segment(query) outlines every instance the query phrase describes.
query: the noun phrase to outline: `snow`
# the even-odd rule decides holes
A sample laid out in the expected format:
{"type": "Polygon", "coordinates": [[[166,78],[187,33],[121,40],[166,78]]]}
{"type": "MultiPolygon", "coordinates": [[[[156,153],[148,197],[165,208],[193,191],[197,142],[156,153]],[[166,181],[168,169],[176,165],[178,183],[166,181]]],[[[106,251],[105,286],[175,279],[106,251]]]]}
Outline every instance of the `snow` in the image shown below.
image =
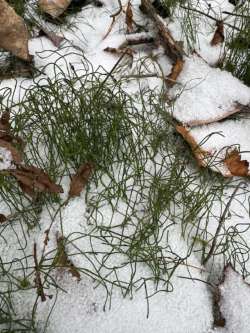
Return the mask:
{"type": "Polygon", "coordinates": [[[242,276],[233,270],[231,266],[228,266],[225,271],[225,279],[223,283],[219,286],[220,294],[221,294],[220,307],[222,313],[226,321],[226,325],[225,330],[228,333],[232,333],[236,332],[247,333],[249,332],[250,322],[250,286],[243,280],[242,276]]]}
{"type": "Polygon", "coordinates": [[[12,167],[12,156],[10,151],[5,148],[1,147],[0,148],[0,170],[4,170],[9,169],[12,167]]]}
{"type": "Polygon", "coordinates": [[[186,123],[197,121],[207,121],[215,118],[225,113],[230,110],[235,102],[238,102],[247,105],[250,101],[250,88],[244,85],[241,81],[234,77],[229,72],[221,70],[217,68],[212,68],[201,59],[194,55],[194,56],[186,59],[183,71],[177,80],[183,85],[181,87],[177,86],[171,90],[170,95],[173,99],[178,96],[174,105],[173,116],[181,122],[186,123]]]}
{"type": "MultiPolygon", "coordinates": [[[[173,273],[169,292],[159,292],[154,295],[156,285],[152,278],[152,273],[146,264],[138,263],[136,267],[125,263],[127,258],[120,253],[114,253],[106,259],[105,255],[111,248],[101,238],[89,237],[95,228],[88,223],[88,213],[84,190],[80,197],[71,199],[56,216],[52,226],[51,218],[59,207],[55,205],[50,211],[45,206],[39,217],[39,227],[29,231],[29,241],[25,245],[23,226],[18,221],[4,227],[5,237],[0,237],[1,257],[7,262],[15,258],[17,267],[23,256],[22,247],[30,255],[28,265],[33,265],[32,251],[33,243],[37,243],[39,257],[43,252],[45,231],[51,226],[50,237],[45,253],[48,259],[56,248],[56,234],[63,234],[68,241],[67,248],[76,267],[84,267],[86,274],[81,274],[81,281],[77,282],[68,272],[61,275],[53,272],[51,277],[60,285],[61,289],[57,289],[52,298],[43,303],[38,301],[37,321],[42,332],[48,315],[48,332],[54,333],[81,332],[128,333],[132,332],[145,333],[204,333],[215,332],[240,333],[250,332],[248,287],[234,270],[229,270],[226,280],[220,288],[222,297],[221,308],[227,324],[225,329],[213,329],[213,314],[211,293],[206,283],[209,272],[201,265],[199,255],[194,252],[190,254],[188,241],[182,236],[182,230],[178,224],[171,225],[166,233],[164,228],[159,229],[163,236],[160,244],[169,246],[181,263],[173,273]],[[123,281],[124,285],[128,286],[133,272],[136,287],[124,297],[121,288],[114,286],[119,281],[123,281]],[[107,276],[109,283],[105,284],[95,281],[90,271],[94,271],[98,276],[107,276]],[[81,249],[98,253],[91,261],[81,255],[81,249]],[[106,260],[106,268],[99,271],[101,260],[106,260]],[[109,275],[109,271],[113,267],[117,268],[109,275]]],[[[110,16],[117,8],[117,1],[105,0],[103,7],[99,8],[89,5],[72,19],[73,25],[70,29],[62,27],[58,33],[66,38],[58,50],[46,37],[32,38],[29,43],[29,49],[34,58],[35,67],[43,69],[43,73],[37,80],[47,76],[52,79],[62,73],[70,74],[69,64],[73,64],[75,69],[79,73],[85,69],[82,63],[83,56],[89,60],[95,70],[110,71],[117,61],[118,57],[103,51],[107,47],[118,47],[126,40],[124,12],[118,17],[109,35],[104,38],[112,21],[110,16]]],[[[214,31],[213,21],[198,25],[198,41],[196,49],[200,56],[192,55],[185,58],[184,68],[178,79],[178,84],[168,92],[168,97],[174,99],[173,117],[185,124],[195,121],[207,121],[227,112],[236,101],[245,104],[250,103],[250,89],[229,73],[210,66],[217,63],[221,55],[223,46],[210,47],[210,41],[214,31]]],[[[210,134],[209,139],[204,142],[203,148],[212,152],[218,152],[231,145],[240,145],[242,157],[250,162],[249,131],[249,120],[243,119],[237,121],[229,120],[223,122],[192,128],[191,132],[198,143],[210,134]]],[[[154,72],[158,76],[170,74],[171,62],[165,55],[161,47],[156,47],[151,53],[149,59],[147,49],[136,52],[131,68],[120,75],[146,74],[154,72]]],[[[120,200],[118,211],[114,214],[108,205],[100,207],[98,225],[107,227],[111,224],[118,228],[124,219],[122,213],[130,208],[120,200]]],[[[36,295],[32,289],[14,296],[16,312],[28,316],[32,309],[36,295]]],[[[3,80],[0,84],[0,88],[15,88],[14,99],[21,97],[32,85],[32,80],[3,80]]],[[[229,228],[237,223],[249,223],[248,212],[240,206],[243,195],[232,203],[232,210],[238,213],[224,225],[229,228]]],[[[157,91],[163,85],[160,78],[153,77],[140,80],[140,86],[157,91]]],[[[0,170],[9,169],[12,162],[11,153],[4,148],[0,148],[0,170]]],[[[184,39],[178,20],[173,20],[168,26],[178,40],[184,39]]],[[[143,24],[149,20],[139,12],[140,0],[132,2],[136,21],[143,24]]],[[[220,212],[222,207],[217,205],[211,213],[211,222],[208,229],[214,235],[217,226],[216,211],[220,212]]],[[[231,10],[233,6],[224,0],[219,1],[209,1],[214,9],[231,10]]],[[[134,94],[138,93],[138,82],[129,82],[125,88],[128,93],[134,94]]],[[[69,186],[69,179],[65,178],[61,181],[64,189],[61,199],[65,202],[69,186]]],[[[8,205],[0,202],[0,213],[9,214],[8,205]]],[[[133,232],[132,228],[125,231],[128,235],[133,232]]],[[[225,196],[225,203],[230,195],[230,191],[225,196]]],[[[206,6],[206,1],[201,1],[202,6],[206,6]]],[[[164,254],[169,255],[167,247],[164,254]]],[[[162,289],[167,287],[162,283],[162,289]]],[[[123,5],[128,3],[124,0],[123,5]]],[[[99,188],[93,190],[98,192],[99,188]]]]}

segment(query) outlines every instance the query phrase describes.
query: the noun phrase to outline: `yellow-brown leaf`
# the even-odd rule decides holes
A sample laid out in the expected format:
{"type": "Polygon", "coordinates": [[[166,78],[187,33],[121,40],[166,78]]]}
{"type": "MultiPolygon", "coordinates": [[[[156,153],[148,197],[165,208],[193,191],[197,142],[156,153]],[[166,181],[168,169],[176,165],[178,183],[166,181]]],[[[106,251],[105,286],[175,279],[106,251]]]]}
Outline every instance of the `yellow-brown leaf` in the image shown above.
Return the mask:
{"type": "Polygon", "coordinates": [[[228,153],[224,160],[224,162],[227,167],[233,176],[241,176],[243,177],[248,175],[249,162],[245,160],[241,160],[241,156],[239,152],[236,149],[228,153]]]}
{"type": "Polygon", "coordinates": [[[76,174],[72,177],[72,181],[71,181],[69,193],[68,197],[70,198],[76,196],[80,196],[81,192],[86,185],[92,173],[94,167],[92,163],[86,163],[82,165],[81,165],[79,169],[77,170],[76,174]]]}

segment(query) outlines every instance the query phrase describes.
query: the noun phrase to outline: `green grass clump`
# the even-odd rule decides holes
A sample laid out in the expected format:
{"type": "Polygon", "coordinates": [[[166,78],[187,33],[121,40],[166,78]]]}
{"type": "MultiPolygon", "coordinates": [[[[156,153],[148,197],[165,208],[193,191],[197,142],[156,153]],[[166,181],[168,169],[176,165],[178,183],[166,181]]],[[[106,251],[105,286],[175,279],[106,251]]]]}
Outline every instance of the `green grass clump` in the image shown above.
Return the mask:
{"type": "Polygon", "coordinates": [[[250,45],[250,5],[248,1],[237,5],[236,5],[234,9],[231,14],[228,14],[228,16],[231,21],[233,20],[233,24],[226,39],[225,53],[225,57],[223,67],[245,83],[246,85],[250,86],[250,51],[249,53],[250,45]]]}
{"type": "MultiPolygon", "coordinates": [[[[29,236],[31,232],[38,232],[41,212],[48,214],[52,226],[55,222],[64,240],[65,253],[73,263],[76,257],[81,259],[77,271],[95,280],[95,285],[105,288],[107,295],[105,306],[111,305],[113,289],[118,288],[123,296],[133,297],[137,289],[144,288],[147,301],[147,315],[149,315],[149,284],[154,286],[153,293],[173,291],[173,277],[180,265],[188,266],[189,257],[194,253],[201,262],[207,256],[214,236],[210,229],[210,219],[219,221],[225,205],[223,195],[235,185],[208,170],[198,170],[188,147],[175,132],[175,124],[166,106],[163,91],[152,91],[146,88],[141,90],[137,95],[127,95],[121,80],[116,79],[119,68],[115,66],[110,73],[104,73],[103,69],[94,70],[84,57],[82,61],[86,72],[81,75],[76,73],[73,66],[69,66],[67,75],[55,64],[55,80],[45,77],[36,80],[18,103],[14,102],[8,89],[0,92],[2,96],[0,110],[4,111],[7,103],[13,113],[12,124],[13,134],[21,137],[26,144],[24,154],[25,163],[34,165],[45,170],[57,184],[64,177],[68,177],[84,163],[92,162],[95,168],[85,192],[86,215],[82,232],[73,232],[64,236],[63,217],[64,202],[58,197],[42,196],[33,201],[22,193],[17,184],[6,175],[1,175],[1,201],[8,206],[12,219],[0,227],[1,236],[8,245],[8,234],[19,239],[22,256],[7,268],[6,263],[0,262],[2,288],[0,292],[0,299],[8,298],[12,305],[16,294],[21,292],[25,295],[32,292],[35,297],[34,305],[29,313],[18,313],[14,316],[15,306],[4,308],[8,316],[2,320],[5,328],[17,332],[21,323],[28,332],[36,329],[39,296],[33,282],[38,270],[47,295],[54,295],[56,299],[61,284],[55,280],[57,248],[42,251],[39,258],[38,267],[34,267],[33,248],[29,236]],[[171,235],[179,227],[181,240],[187,244],[187,250],[185,254],[176,253],[171,235]],[[18,236],[18,227],[23,231],[22,242],[18,236]],[[213,211],[216,205],[222,208],[218,211],[213,211]]],[[[220,239],[213,255],[222,255],[227,260],[231,260],[236,245],[239,250],[243,244],[245,253],[249,252],[239,232],[221,228],[220,239]]],[[[245,256],[233,263],[245,270],[245,256]]],[[[41,325],[46,329],[46,318],[41,325]]],[[[235,214],[228,209],[231,217],[235,214]]]]}

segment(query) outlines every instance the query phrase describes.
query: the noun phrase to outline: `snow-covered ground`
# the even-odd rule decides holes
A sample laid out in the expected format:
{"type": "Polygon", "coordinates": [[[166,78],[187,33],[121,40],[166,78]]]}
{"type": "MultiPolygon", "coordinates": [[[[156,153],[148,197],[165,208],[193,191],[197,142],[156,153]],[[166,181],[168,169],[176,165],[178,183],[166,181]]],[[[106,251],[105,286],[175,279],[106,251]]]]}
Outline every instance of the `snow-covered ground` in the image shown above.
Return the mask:
{"type": "MultiPolygon", "coordinates": [[[[50,240],[44,254],[49,258],[56,245],[56,233],[63,229],[64,237],[70,240],[69,250],[76,254],[71,257],[76,267],[84,268],[80,281],[68,274],[53,276],[62,289],[45,290],[52,297],[43,302],[38,300],[35,319],[38,326],[38,332],[44,332],[44,327],[51,333],[83,332],[160,333],[207,333],[211,332],[250,333],[248,298],[249,286],[230,268],[223,284],[219,286],[221,293],[221,311],[226,321],[225,328],[214,328],[214,318],[212,285],[218,282],[224,268],[223,255],[215,257],[203,268],[200,256],[195,250],[190,253],[190,244],[178,223],[169,226],[167,232],[162,225],[159,231],[162,235],[161,244],[169,247],[181,263],[173,273],[170,284],[164,285],[164,278],[168,273],[162,272],[163,279],[157,287],[149,267],[143,263],[124,265],[127,260],[125,255],[117,252],[105,259],[101,254],[109,252],[109,245],[99,238],[89,237],[93,229],[88,223],[88,211],[84,190],[81,196],[71,200],[56,216],[50,232],[50,240]],[[125,295],[119,281],[128,287],[132,274],[138,288],[128,288],[125,295]],[[100,253],[100,257],[94,255],[92,262],[81,254],[81,248],[86,252],[100,253]],[[104,270],[98,272],[98,263],[106,259],[104,270]],[[105,277],[110,282],[102,283],[99,276],[105,277]],[[116,267],[109,276],[110,267],[116,267]],[[93,275],[90,271],[96,273],[96,281],[93,275]]],[[[230,110],[236,102],[246,105],[250,103],[250,89],[229,73],[212,66],[219,60],[222,46],[209,46],[215,27],[214,21],[199,26],[197,54],[186,56],[184,68],[175,85],[168,93],[168,97],[176,100],[170,114],[176,119],[184,124],[216,118],[230,110]]],[[[71,18],[73,25],[70,29],[62,28],[56,33],[66,38],[58,49],[45,37],[36,37],[30,40],[29,49],[34,58],[35,67],[42,69],[45,65],[44,73],[53,80],[55,74],[60,75],[60,71],[68,73],[68,64],[73,65],[76,72],[83,73],[82,52],[95,69],[111,71],[119,57],[103,50],[108,47],[116,48],[126,41],[125,14],[121,12],[107,37],[106,34],[112,21],[110,15],[118,9],[118,0],[102,0],[103,7],[88,6],[71,18]],[[54,68],[54,62],[58,67],[54,68]]],[[[21,223],[15,222],[10,226],[1,225],[1,260],[5,262],[16,260],[16,268],[21,268],[21,258],[26,254],[32,255],[33,243],[37,243],[39,255],[43,252],[45,232],[50,226],[52,214],[45,208],[40,216],[39,227],[31,229],[27,240],[21,223]]],[[[198,143],[208,136],[203,146],[207,151],[217,152],[228,146],[240,145],[243,159],[250,161],[250,146],[248,136],[250,125],[249,120],[242,119],[238,121],[232,120],[192,128],[191,132],[198,143]]],[[[124,85],[124,89],[130,94],[136,95],[140,86],[156,89],[162,88],[162,79],[158,76],[170,74],[171,63],[162,50],[159,46],[152,50],[138,48],[131,65],[121,72],[122,77],[136,75],[141,59],[150,56],[145,67],[140,67],[140,74],[156,73],[158,77],[148,77],[140,81],[130,80],[124,85]]],[[[227,216],[225,230],[236,228],[243,230],[241,242],[250,245],[249,218],[247,190],[250,184],[246,183],[245,188],[238,191],[237,198],[231,205],[232,217],[227,216]]],[[[14,306],[17,317],[29,317],[37,296],[35,288],[14,293],[14,306]]],[[[19,78],[15,80],[4,80],[0,82],[0,88],[15,88],[14,99],[18,100],[32,85],[32,80],[19,78]]],[[[233,187],[226,193],[222,193],[225,205],[218,204],[212,207],[207,232],[214,236],[219,222],[216,216],[220,216],[233,191],[233,187]]],[[[109,205],[100,208],[104,226],[117,225],[122,221],[122,212],[129,208],[120,201],[120,210],[114,217],[109,205]]],[[[139,11],[140,0],[133,0],[134,19],[138,24],[146,26],[151,33],[155,33],[154,24],[139,11]]],[[[10,153],[1,147],[0,152],[0,169],[10,168],[10,153]]],[[[209,1],[214,10],[232,10],[234,6],[225,1],[209,1]]],[[[183,38],[177,18],[169,23],[169,28],[177,40],[183,38]]],[[[0,205],[0,213],[8,215],[8,206],[3,201],[0,205]]],[[[62,186],[67,194],[69,188],[69,179],[64,179],[62,186]]],[[[246,252],[241,255],[246,259],[246,267],[250,268],[246,246],[246,252]]],[[[237,263],[237,247],[231,254],[237,263]]],[[[123,61],[131,61],[130,57],[125,57],[123,61]]],[[[122,0],[125,9],[128,1],[122,0]]],[[[199,1],[203,7],[207,1],[199,1]]],[[[168,257],[168,247],[164,253],[168,257]]],[[[66,194],[62,194],[62,198],[66,199],[66,194]]]]}

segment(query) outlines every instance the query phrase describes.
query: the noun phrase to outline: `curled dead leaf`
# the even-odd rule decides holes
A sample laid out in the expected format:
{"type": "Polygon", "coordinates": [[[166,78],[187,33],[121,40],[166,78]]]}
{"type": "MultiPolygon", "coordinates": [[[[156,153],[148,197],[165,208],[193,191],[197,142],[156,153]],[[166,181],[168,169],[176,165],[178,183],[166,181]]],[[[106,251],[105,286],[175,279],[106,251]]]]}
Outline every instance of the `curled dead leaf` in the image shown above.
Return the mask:
{"type": "Polygon", "coordinates": [[[69,192],[68,197],[69,198],[76,196],[80,196],[81,192],[86,185],[93,171],[94,167],[92,163],[86,163],[82,165],[81,165],[74,176],[72,178],[71,185],[70,183],[70,188],[69,192]]]}
{"type": "Polygon", "coordinates": [[[249,174],[249,169],[248,171],[249,166],[249,162],[245,160],[241,160],[241,156],[238,150],[235,149],[230,152],[228,152],[223,162],[227,167],[232,175],[235,176],[242,176],[240,177],[248,176],[249,174]]]}
{"type": "Polygon", "coordinates": [[[127,33],[129,33],[133,32],[133,13],[132,8],[131,1],[129,0],[128,3],[126,11],[126,21],[127,29],[127,33]]]}
{"type": "Polygon", "coordinates": [[[186,127],[180,125],[176,125],[176,130],[183,138],[189,145],[200,167],[206,167],[207,165],[206,159],[210,156],[209,152],[206,151],[201,148],[186,127]]]}
{"type": "Polygon", "coordinates": [[[70,4],[72,0],[39,0],[38,5],[39,3],[40,10],[45,13],[48,14],[54,18],[56,18],[63,14],[70,4]]]}
{"type": "Polygon", "coordinates": [[[0,0],[0,48],[10,52],[17,57],[26,61],[30,61],[32,57],[30,55],[28,49],[28,40],[29,36],[28,31],[24,22],[22,18],[16,14],[13,8],[7,4],[6,0],[0,0]]]}
{"type": "Polygon", "coordinates": [[[168,86],[172,87],[175,83],[178,77],[183,69],[184,64],[184,60],[180,58],[178,58],[174,64],[171,71],[170,76],[169,74],[166,80],[168,86]]]}
{"type": "Polygon", "coordinates": [[[224,36],[224,25],[223,21],[220,21],[220,20],[216,22],[216,25],[217,27],[213,37],[210,43],[212,45],[210,46],[215,46],[224,42],[225,37],[224,36]]]}
{"type": "Polygon", "coordinates": [[[8,171],[9,173],[17,179],[23,191],[32,197],[34,197],[37,193],[41,192],[58,193],[64,192],[61,186],[54,183],[50,178],[43,170],[33,166],[26,166],[18,165],[17,169],[8,171]]]}

